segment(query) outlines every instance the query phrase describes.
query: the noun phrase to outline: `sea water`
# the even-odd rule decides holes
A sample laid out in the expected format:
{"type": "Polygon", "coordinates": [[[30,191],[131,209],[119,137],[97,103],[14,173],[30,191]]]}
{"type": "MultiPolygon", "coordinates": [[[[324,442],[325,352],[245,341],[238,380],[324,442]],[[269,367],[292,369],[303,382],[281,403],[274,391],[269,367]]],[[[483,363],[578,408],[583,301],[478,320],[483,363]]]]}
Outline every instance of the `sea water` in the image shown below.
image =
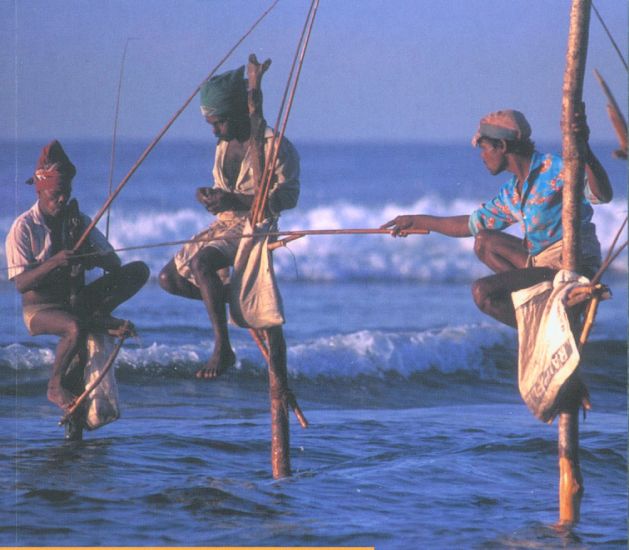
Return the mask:
{"type": "MultiPolygon", "coordinates": [[[[139,336],[125,343],[116,365],[122,412],[120,420],[85,435],[83,443],[63,442],[59,410],[45,399],[45,388],[56,345],[54,337],[30,337],[24,328],[18,294],[0,271],[0,423],[2,498],[0,506],[0,545],[180,545],[374,546],[379,549],[438,548],[625,548],[627,544],[627,426],[626,415],[627,255],[622,253],[605,276],[614,298],[601,304],[595,327],[582,361],[594,408],[581,425],[581,466],[586,480],[581,522],[571,530],[557,528],[558,510],[557,428],[535,420],[517,394],[517,333],[481,314],[471,302],[470,282],[489,273],[474,257],[471,239],[452,239],[435,234],[394,239],[388,236],[309,236],[273,253],[285,307],[290,384],[311,426],[305,431],[291,418],[291,478],[274,481],[271,475],[268,385],[264,361],[246,331],[231,326],[232,343],[238,357],[237,365],[216,381],[196,381],[193,373],[208,360],[214,341],[202,303],[166,295],[154,278],[178,248],[161,243],[187,239],[213,219],[194,199],[195,188],[210,185],[213,144],[164,140],[151,154],[113,202],[109,239],[116,248],[145,247],[120,254],[124,262],[139,258],[151,265],[152,281],[115,313],[136,323],[139,336]]],[[[491,197],[506,177],[487,174],[474,149],[465,144],[296,144],[302,160],[302,191],[298,207],[281,215],[281,229],[375,228],[401,213],[464,214],[491,197]]],[[[2,144],[0,164],[4,200],[0,205],[0,236],[3,241],[14,217],[35,202],[34,190],[22,183],[31,174],[42,143],[2,144]]],[[[73,189],[83,211],[94,216],[108,195],[110,143],[69,141],[63,144],[78,170],[73,189]]],[[[594,146],[611,177],[617,196],[611,204],[595,207],[595,221],[605,254],[626,214],[626,164],[610,157],[613,143],[594,146]]],[[[114,187],[136,160],[146,144],[119,143],[114,187]]],[[[539,149],[558,151],[551,143],[539,149]]]]}

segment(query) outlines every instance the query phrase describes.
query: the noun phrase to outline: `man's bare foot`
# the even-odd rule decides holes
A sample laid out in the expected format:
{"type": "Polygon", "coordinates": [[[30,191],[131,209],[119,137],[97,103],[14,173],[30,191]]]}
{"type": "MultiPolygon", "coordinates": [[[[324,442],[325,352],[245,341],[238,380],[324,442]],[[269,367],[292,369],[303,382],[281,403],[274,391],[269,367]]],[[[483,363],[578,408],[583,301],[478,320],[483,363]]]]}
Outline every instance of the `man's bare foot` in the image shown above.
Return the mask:
{"type": "Polygon", "coordinates": [[[229,347],[227,352],[223,353],[215,351],[211,358],[205,366],[196,372],[196,377],[200,379],[213,379],[218,377],[235,364],[236,357],[233,351],[229,347]]]}
{"type": "Polygon", "coordinates": [[[47,398],[52,402],[58,406],[65,411],[70,408],[74,401],[76,397],[71,393],[62,387],[60,386],[48,384],[47,398]]]}

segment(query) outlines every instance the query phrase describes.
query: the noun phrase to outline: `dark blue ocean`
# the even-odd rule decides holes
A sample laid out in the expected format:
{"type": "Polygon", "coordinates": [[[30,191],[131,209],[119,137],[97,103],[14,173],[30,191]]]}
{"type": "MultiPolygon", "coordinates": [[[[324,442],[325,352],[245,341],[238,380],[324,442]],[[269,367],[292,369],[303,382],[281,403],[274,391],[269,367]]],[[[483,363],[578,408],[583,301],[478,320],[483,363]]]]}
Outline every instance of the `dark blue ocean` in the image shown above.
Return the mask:
{"type": "MultiPolygon", "coordinates": [[[[433,234],[396,239],[385,236],[309,236],[273,253],[285,306],[290,383],[311,426],[305,430],[291,418],[292,478],[273,480],[270,465],[270,421],[266,365],[246,331],[232,327],[232,340],[238,359],[236,367],[214,382],[193,378],[212,350],[212,335],[202,304],[166,295],[154,279],[178,247],[160,246],[120,253],[124,262],[139,258],[149,263],[154,278],[115,313],[135,322],[140,336],[126,343],[116,365],[123,414],[118,421],[86,434],[84,442],[64,443],[58,409],[46,400],[45,389],[56,342],[52,337],[30,337],[22,324],[19,295],[0,270],[0,464],[0,546],[374,546],[379,550],[426,548],[627,548],[627,254],[621,254],[605,277],[614,297],[603,303],[581,366],[594,406],[581,426],[581,463],[586,483],[581,522],[571,530],[555,528],[558,517],[557,428],[537,421],[521,401],[517,388],[517,333],[482,315],[471,302],[470,281],[489,273],[473,256],[472,239],[452,239],[433,234]]],[[[505,177],[490,177],[470,144],[296,144],[302,159],[302,190],[299,207],[282,215],[281,229],[375,228],[400,213],[465,214],[492,196],[505,177]]],[[[119,195],[111,211],[110,241],[117,249],[186,239],[212,220],[194,198],[195,188],[211,184],[213,144],[165,140],[156,147],[119,195]]],[[[42,143],[0,144],[0,238],[3,243],[13,218],[36,201],[32,187],[24,185],[48,136],[42,143]]],[[[73,189],[83,211],[93,216],[108,197],[110,142],[63,142],[78,170],[73,189]]],[[[611,177],[617,195],[611,204],[595,207],[595,221],[605,254],[627,211],[627,164],[611,157],[614,143],[593,145],[611,177]]],[[[114,188],[137,159],[147,143],[122,142],[117,147],[114,188]]],[[[540,144],[540,150],[560,150],[557,144],[540,144]]]]}

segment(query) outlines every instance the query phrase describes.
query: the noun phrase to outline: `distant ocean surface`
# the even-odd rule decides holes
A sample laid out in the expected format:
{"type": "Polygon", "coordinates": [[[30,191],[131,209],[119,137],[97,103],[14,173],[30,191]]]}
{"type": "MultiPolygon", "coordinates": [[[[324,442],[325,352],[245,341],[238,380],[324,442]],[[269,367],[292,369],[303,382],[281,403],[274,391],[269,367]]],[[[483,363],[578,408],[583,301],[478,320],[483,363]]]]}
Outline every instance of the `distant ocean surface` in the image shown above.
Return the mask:
{"type": "MultiPolygon", "coordinates": [[[[627,254],[620,255],[604,278],[614,297],[603,303],[582,364],[594,405],[580,431],[585,488],[580,525],[569,531],[554,528],[558,515],[557,429],[533,418],[517,391],[517,334],[478,312],[468,290],[472,280],[490,273],[474,257],[471,239],[452,239],[435,234],[396,239],[386,236],[309,236],[273,253],[288,320],[285,326],[291,386],[311,426],[305,431],[291,418],[292,478],[276,481],[271,477],[268,385],[264,361],[245,330],[230,327],[238,365],[215,382],[197,381],[193,373],[208,360],[213,341],[203,304],[166,295],[154,278],[179,247],[159,246],[119,253],[125,262],[140,258],[150,265],[153,277],[144,289],[115,313],[135,322],[140,335],[124,345],[115,369],[121,392],[122,419],[86,435],[82,443],[65,443],[57,423],[60,411],[46,400],[45,390],[56,339],[29,336],[22,323],[19,295],[0,270],[0,478],[5,489],[0,502],[0,546],[270,546],[374,546],[379,550],[419,548],[627,548],[627,254]]],[[[302,190],[299,206],[281,215],[282,230],[377,227],[401,213],[465,214],[492,197],[506,176],[490,176],[470,144],[296,144],[302,160],[302,190]]],[[[163,140],[149,156],[112,204],[110,240],[117,249],[188,239],[213,219],[194,199],[195,187],[210,185],[214,145],[210,136],[205,143],[163,140]]],[[[3,243],[12,220],[35,202],[34,188],[24,185],[47,138],[41,142],[0,145],[0,237],[3,243]]],[[[73,188],[82,210],[93,217],[108,196],[110,143],[68,141],[62,143],[78,170],[73,188]]],[[[616,196],[612,204],[595,207],[595,220],[604,255],[627,212],[627,164],[610,157],[615,144],[593,144],[612,180],[616,196]]],[[[147,143],[125,142],[118,144],[114,188],[139,156],[147,143]]],[[[560,151],[559,144],[539,144],[540,151],[560,151]]]]}

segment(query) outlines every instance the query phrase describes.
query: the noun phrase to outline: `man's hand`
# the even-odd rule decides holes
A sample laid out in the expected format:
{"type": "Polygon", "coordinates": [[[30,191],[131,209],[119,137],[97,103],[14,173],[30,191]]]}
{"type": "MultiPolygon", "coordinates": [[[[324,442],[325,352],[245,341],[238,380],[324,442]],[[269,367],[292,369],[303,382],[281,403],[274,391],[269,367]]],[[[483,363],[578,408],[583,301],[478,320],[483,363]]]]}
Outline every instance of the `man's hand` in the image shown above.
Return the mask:
{"type": "Polygon", "coordinates": [[[400,215],[381,226],[381,229],[390,229],[392,237],[405,237],[409,234],[404,231],[414,229],[424,229],[420,227],[415,227],[415,225],[418,220],[419,216],[413,215],[400,215]]]}
{"type": "Polygon", "coordinates": [[[585,103],[582,102],[579,108],[575,110],[574,117],[572,124],[572,130],[577,134],[578,138],[587,144],[589,140],[590,130],[587,121],[585,110],[585,103]]]}
{"type": "Polygon", "coordinates": [[[48,261],[52,268],[53,269],[62,268],[70,266],[76,263],[78,261],[75,257],[74,259],[75,253],[73,250],[61,250],[61,251],[52,256],[48,261]]]}
{"type": "Polygon", "coordinates": [[[417,214],[415,215],[401,215],[381,226],[381,229],[388,229],[393,237],[406,237],[411,231],[416,232],[428,233],[434,231],[452,237],[467,237],[472,236],[469,227],[469,215],[447,216],[443,217],[430,215],[417,214]]]}
{"type": "Polygon", "coordinates": [[[205,187],[201,187],[197,189],[196,196],[197,200],[211,213],[216,214],[223,211],[232,209],[231,206],[231,201],[228,199],[230,194],[220,189],[217,189],[205,187]]]}

